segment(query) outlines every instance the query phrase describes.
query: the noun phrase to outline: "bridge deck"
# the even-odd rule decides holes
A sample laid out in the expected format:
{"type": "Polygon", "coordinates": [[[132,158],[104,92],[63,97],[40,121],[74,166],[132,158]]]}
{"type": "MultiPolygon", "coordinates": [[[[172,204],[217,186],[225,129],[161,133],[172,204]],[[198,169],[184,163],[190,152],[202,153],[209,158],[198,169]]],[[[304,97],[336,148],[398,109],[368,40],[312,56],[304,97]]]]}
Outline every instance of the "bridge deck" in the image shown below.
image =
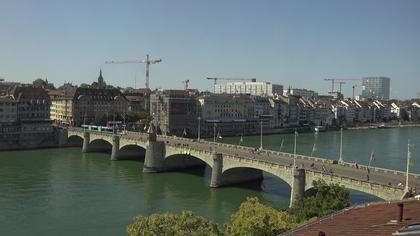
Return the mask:
{"type": "MultiPolygon", "coordinates": [[[[402,190],[403,186],[397,186],[400,182],[405,184],[405,172],[374,167],[370,167],[369,182],[367,178],[367,167],[362,165],[356,168],[351,164],[347,163],[341,164],[330,164],[331,160],[319,158],[297,155],[296,162],[298,166],[303,166],[308,173],[322,173],[329,176],[331,169],[334,176],[348,179],[360,181],[372,184],[377,184],[395,189],[402,190]],[[325,174],[323,171],[323,166],[328,170],[325,174]]],[[[159,135],[157,140],[165,141],[167,145],[178,147],[182,146],[188,149],[202,151],[216,151],[225,155],[237,158],[244,158],[250,160],[255,160],[271,164],[283,166],[292,167],[293,163],[293,154],[268,150],[257,151],[253,148],[236,145],[227,144],[204,141],[197,142],[196,140],[183,138],[159,135]]],[[[121,139],[128,139],[137,140],[141,142],[146,142],[147,134],[135,132],[127,132],[121,135],[121,139]]],[[[410,186],[420,187],[420,174],[409,174],[409,182],[410,186]]],[[[83,132],[83,129],[71,129],[74,131],[83,132]]],[[[112,134],[102,134],[109,137],[112,134]]]]}

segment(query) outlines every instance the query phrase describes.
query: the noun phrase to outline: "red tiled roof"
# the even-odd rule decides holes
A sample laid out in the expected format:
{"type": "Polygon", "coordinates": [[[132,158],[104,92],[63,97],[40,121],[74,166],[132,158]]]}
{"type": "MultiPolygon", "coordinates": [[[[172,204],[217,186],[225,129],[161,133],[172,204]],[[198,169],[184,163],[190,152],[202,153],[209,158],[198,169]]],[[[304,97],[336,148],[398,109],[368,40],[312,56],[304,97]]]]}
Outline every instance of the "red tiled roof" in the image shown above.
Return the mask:
{"type": "Polygon", "coordinates": [[[366,236],[373,235],[377,236],[390,235],[405,226],[416,223],[420,223],[420,200],[410,200],[401,202],[404,204],[403,217],[403,222],[390,223],[391,220],[396,220],[398,216],[398,202],[389,202],[377,204],[369,204],[363,207],[351,209],[335,215],[328,217],[294,230],[287,232],[281,235],[305,236],[306,235],[317,235],[321,231],[325,232],[325,236],[343,236],[347,235],[356,236],[366,236]]]}

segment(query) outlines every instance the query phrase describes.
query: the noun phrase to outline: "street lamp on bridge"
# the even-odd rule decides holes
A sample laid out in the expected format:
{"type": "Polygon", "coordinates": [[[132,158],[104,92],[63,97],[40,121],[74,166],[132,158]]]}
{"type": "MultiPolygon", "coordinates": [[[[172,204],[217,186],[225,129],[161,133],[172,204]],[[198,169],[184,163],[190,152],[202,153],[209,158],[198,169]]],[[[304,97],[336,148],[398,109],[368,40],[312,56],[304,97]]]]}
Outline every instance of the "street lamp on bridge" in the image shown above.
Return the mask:
{"type": "Polygon", "coordinates": [[[262,150],[263,150],[263,122],[264,118],[268,119],[272,117],[272,115],[260,115],[260,145],[259,149],[262,150]]]}
{"type": "Polygon", "coordinates": [[[340,150],[339,159],[339,163],[344,163],[343,158],[343,129],[341,126],[340,133],[340,150]]]}
{"type": "Polygon", "coordinates": [[[293,164],[293,168],[296,168],[296,154],[297,138],[297,133],[298,135],[297,130],[297,128],[295,128],[294,135],[294,149],[293,164]]]}
{"type": "Polygon", "coordinates": [[[216,123],[213,123],[213,133],[214,135],[213,142],[216,142],[216,125],[217,127],[216,123]]]}
{"type": "Polygon", "coordinates": [[[196,119],[198,119],[198,136],[197,140],[200,141],[200,135],[201,121],[201,117],[200,116],[196,119]]]}

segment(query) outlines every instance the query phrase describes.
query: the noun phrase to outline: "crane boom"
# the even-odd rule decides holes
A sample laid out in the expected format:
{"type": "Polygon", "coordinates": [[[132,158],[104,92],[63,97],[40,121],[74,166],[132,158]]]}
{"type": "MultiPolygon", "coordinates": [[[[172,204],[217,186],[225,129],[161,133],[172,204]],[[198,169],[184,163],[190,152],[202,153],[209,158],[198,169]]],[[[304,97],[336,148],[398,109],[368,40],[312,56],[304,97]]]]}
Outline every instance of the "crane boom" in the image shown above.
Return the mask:
{"type": "Polygon", "coordinates": [[[145,60],[126,60],[124,61],[106,61],[105,64],[130,64],[141,63],[145,63],[145,60]]]}
{"type": "Polygon", "coordinates": [[[334,85],[337,83],[339,83],[340,87],[340,92],[341,94],[342,84],[345,84],[345,81],[352,80],[359,80],[359,81],[362,79],[352,78],[347,78],[339,79],[333,78],[335,79],[323,79],[326,81],[331,81],[331,92],[334,92],[334,85]]]}
{"type": "Polygon", "coordinates": [[[132,60],[114,61],[106,61],[105,64],[135,64],[142,63],[146,64],[146,78],[145,87],[148,88],[149,88],[149,68],[150,64],[156,64],[162,62],[162,59],[150,60],[149,58],[149,54],[147,54],[145,60],[132,60]]]}

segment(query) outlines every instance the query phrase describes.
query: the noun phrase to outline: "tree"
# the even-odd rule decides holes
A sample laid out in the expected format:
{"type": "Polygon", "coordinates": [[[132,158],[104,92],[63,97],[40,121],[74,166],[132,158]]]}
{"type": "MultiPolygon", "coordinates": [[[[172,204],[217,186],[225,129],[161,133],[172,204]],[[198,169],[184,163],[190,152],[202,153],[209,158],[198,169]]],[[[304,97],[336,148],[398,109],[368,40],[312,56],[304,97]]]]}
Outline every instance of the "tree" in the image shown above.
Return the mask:
{"type": "Polygon", "coordinates": [[[194,215],[191,211],[184,211],[180,214],[167,213],[161,214],[155,214],[148,216],[138,216],[134,218],[134,222],[127,227],[127,231],[128,235],[133,236],[141,236],[148,235],[159,236],[163,235],[174,236],[179,236],[190,235],[195,236],[218,235],[222,235],[222,233],[219,229],[217,224],[203,217],[194,215]]]}
{"type": "Polygon", "coordinates": [[[230,223],[225,226],[225,235],[233,235],[231,236],[239,235],[251,235],[256,236],[277,235],[288,230],[292,228],[296,225],[293,218],[289,216],[287,212],[282,212],[277,210],[273,208],[260,203],[258,198],[247,198],[247,200],[242,203],[238,211],[234,213],[231,217],[230,223]]]}
{"type": "Polygon", "coordinates": [[[297,221],[300,222],[308,220],[315,217],[322,217],[333,213],[337,211],[345,208],[350,206],[349,197],[349,193],[344,187],[337,184],[332,184],[328,185],[325,181],[321,180],[313,181],[313,196],[297,199],[295,204],[289,211],[289,213],[295,216],[297,221]]]}
{"type": "Polygon", "coordinates": [[[40,78],[37,79],[32,82],[32,83],[34,87],[41,88],[45,86],[46,84],[44,80],[40,78]]]}

